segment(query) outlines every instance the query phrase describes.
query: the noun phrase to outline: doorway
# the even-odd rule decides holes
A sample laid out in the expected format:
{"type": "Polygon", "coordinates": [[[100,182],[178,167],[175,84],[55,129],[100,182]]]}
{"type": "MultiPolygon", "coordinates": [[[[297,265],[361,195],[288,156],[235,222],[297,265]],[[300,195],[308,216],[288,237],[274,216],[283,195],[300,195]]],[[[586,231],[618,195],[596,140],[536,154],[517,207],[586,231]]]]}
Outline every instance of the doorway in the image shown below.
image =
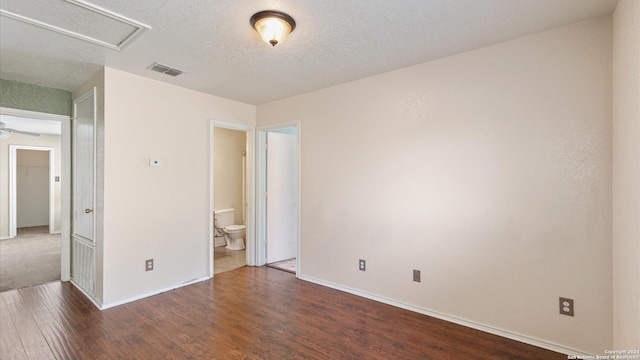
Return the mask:
{"type": "MultiPolygon", "coordinates": [[[[10,201],[10,237],[16,237],[19,228],[38,227],[46,227],[49,234],[60,233],[60,188],[56,183],[55,179],[60,170],[60,159],[56,157],[55,147],[24,145],[9,145],[9,169],[10,177],[9,181],[10,201]]],[[[45,144],[60,147],[60,140],[59,135],[42,136],[43,139],[33,140],[26,137],[13,141],[45,144]]]]}
{"type": "Polygon", "coordinates": [[[64,214],[67,178],[69,127],[70,118],[66,116],[0,107],[0,118],[6,127],[20,130],[4,136],[0,144],[1,166],[0,187],[0,220],[3,230],[0,234],[0,269],[2,281],[0,288],[6,290],[58,280],[68,281],[68,261],[64,250],[65,238],[64,229],[68,219],[64,214]]]}
{"type": "Polygon", "coordinates": [[[299,123],[295,122],[260,129],[260,175],[259,236],[261,247],[263,251],[262,256],[263,264],[283,270],[299,274],[300,267],[299,246],[299,123]]]}
{"type": "Polygon", "coordinates": [[[254,129],[247,126],[210,120],[210,208],[209,216],[210,230],[209,248],[210,266],[210,276],[238,268],[246,265],[255,266],[254,205],[254,174],[253,170],[254,164],[252,153],[254,137],[254,129]],[[244,225],[244,240],[232,240],[222,227],[226,225],[244,225]],[[217,228],[214,220],[217,216],[219,220],[217,228]],[[229,210],[233,211],[233,216],[229,217],[229,210]],[[240,245],[244,242],[244,250],[240,245]]]}

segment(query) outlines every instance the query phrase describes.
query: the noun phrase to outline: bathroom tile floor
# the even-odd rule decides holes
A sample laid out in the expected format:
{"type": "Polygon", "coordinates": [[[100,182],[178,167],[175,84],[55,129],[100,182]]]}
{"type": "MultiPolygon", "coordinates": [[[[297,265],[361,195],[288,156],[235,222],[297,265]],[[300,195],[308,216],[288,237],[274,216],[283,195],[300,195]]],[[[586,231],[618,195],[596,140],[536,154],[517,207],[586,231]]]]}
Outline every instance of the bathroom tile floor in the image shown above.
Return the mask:
{"type": "Polygon", "coordinates": [[[225,246],[214,247],[214,275],[236,269],[241,267],[246,266],[246,250],[229,250],[225,248],[225,246]]]}

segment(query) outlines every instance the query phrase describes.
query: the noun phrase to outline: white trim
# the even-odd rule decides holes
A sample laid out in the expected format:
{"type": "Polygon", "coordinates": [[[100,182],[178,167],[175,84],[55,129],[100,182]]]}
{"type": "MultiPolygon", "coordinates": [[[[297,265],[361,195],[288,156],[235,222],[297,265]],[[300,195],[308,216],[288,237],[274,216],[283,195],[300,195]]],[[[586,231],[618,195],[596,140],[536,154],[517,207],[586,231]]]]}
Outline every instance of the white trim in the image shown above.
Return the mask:
{"type": "Polygon", "coordinates": [[[266,193],[266,135],[267,131],[258,130],[256,149],[256,157],[257,163],[256,167],[257,177],[256,192],[257,196],[256,207],[256,246],[255,259],[257,264],[261,266],[266,264],[266,199],[264,194],[266,193]]]}
{"type": "Polygon", "coordinates": [[[49,233],[53,234],[55,230],[55,148],[51,147],[9,144],[9,221],[10,225],[9,230],[9,237],[14,238],[17,234],[17,150],[43,151],[48,152],[49,162],[49,207],[48,212],[49,216],[49,233]]]}
{"type": "Polygon", "coordinates": [[[114,44],[86,35],[82,34],[22,15],[5,10],[0,9],[0,15],[8,17],[24,23],[32,25],[68,36],[95,44],[114,50],[120,50],[128,43],[140,35],[146,30],[152,27],[126,17],[82,0],[65,0],[66,2],[86,9],[93,12],[131,26],[136,29],[118,43],[114,44]]]}
{"type": "Polygon", "coordinates": [[[86,291],[80,286],[71,278],[69,281],[74,287],[84,294],[84,296],[92,302],[99,310],[103,310],[104,308],[101,302],[96,298],[92,295],[90,294],[86,291]]]}
{"type": "Polygon", "coordinates": [[[215,242],[213,222],[214,200],[214,132],[216,127],[239,131],[243,131],[249,134],[249,138],[246,145],[248,149],[246,156],[246,167],[252,170],[248,180],[249,187],[247,186],[248,192],[246,195],[247,206],[246,219],[246,235],[246,259],[247,265],[252,266],[260,265],[255,260],[256,245],[255,230],[255,200],[254,191],[256,174],[254,170],[255,166],[255,160],[253,154],[254,150],[255,128],[249,126],[210,119],[209,121],[210,145],[209,150],[210,202],[208,218],[209,228],[209,276],[211,279],[214,275],[214,252],[215,242]]]}
{"type": "Polygon", "coordinates": [[[0,107],[0,115],[28,118],[38,120],[47,120],[64,122],[69,120],[70,118],[69,116],[65,115],[54,114],[17,109],[4,107],[0,107]]]}
{"type": "Polygon", "coordinates": [[[11,144],[9,147],[9,212],[8,216],[9,226],[9,238],[13,238],[16,237],[17,223],[16,204],[17,200],[16,197],[17,189],[16,182],[16,156],[12,156],[13,148],[11,144]]]}
{"type": "Polygon", "coordinates": [[[506,338],[567,355],[575,355],[594,356],[591,354],[564,346],[505,330],[485,325],[472,321],[459,318],[446,314],[401,302],[351,288],[305,275],[297,276],[302,280],[351,294],[396,307],[425,315],[453,323],[491,334],[506,338]]]}
{"type": "MultiPolygon", "coordinates": [[[[122,305],[142,299],[177,289],[186,286],[194,284],[200,282],[210,280],[210,276],[203,276],[190,281],[189,281],[165,288],[133,297],[111,303],[103,304],[97,308],[101,310],[105,310],[114,307],[122,305]]],[[[95,301],[93,303],[97,305],[95,301]]]]}
{"type": "Polygon", "coordinates": [[[4,115],[18,117],[40,120],[48,120],[61,122],[62,128],[61,140],[62,144],[62,155],[61,160],[62,164],[61,185],[61,197],[62,201],[61,208],[61,281],[70,281],[71,258],[70,225],[70,211],[71,171],[70,160],[71,162],[71,133],[70,116],[17,109],[4,107],[0,107],[0,115],[4,115]]]}
{"type": "Polygon", "coordinates": [[[256,148],[256,157],[257,161],[256,172],[257,179],[256,190],[258,197],[256,209],[256,216],[257,220],[256,225],[256,242],[257,246],[256,259],[258,265],[266,265],[266,199],[263,195],[266,191],[266,132],[294,127],[296,128],[297,150],[297,207],[298,211],[297,218],[298,219],[297,234],[296,278],[300,276],[301,263],[300,248],[301,240],[300,236],[301,232],[300,220],[301,204],[301,121],[297,120],[281,123],[258,127],[258,132],[256,148]]]}
{"type": "Polygon", "coordinates": [[[52,234],[55,232],[55,171],[56,167],[55,158],[55,148],[51,148],[49,152],[49,233],[52,234]]]}
{"type": "Polygon", "coordinates": [[[69,281],[71,269],[71,239],[70,235],[71,217],[71,131],[71,122],[68,116],[62,123],[62,133],[61,137],[62,145],[62,151],[61,198],[62,202],[61,207],[61,281],[69,281]]]}

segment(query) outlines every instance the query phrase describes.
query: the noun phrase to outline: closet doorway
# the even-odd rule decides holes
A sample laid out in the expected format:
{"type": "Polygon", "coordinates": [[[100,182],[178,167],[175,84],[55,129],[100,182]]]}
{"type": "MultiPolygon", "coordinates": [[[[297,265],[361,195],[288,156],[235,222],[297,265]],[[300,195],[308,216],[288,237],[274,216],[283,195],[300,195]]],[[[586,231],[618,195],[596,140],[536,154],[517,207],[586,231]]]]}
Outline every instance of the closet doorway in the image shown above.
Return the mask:
{"type": "Polygon", "coordinates": [[[296,122],[260,129],[260,208],[259,234],[263,252],[264,263],[271,267],[298,274],[300,266],[299,251],[299,124],[296,122]]]}

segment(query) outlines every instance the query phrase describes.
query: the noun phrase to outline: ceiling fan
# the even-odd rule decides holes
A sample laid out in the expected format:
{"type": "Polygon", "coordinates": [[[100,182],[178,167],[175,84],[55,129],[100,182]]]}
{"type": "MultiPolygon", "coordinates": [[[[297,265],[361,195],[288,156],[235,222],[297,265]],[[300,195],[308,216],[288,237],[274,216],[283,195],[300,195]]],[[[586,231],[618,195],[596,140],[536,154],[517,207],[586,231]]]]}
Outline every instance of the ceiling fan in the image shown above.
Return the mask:
{"type": "Polygon", "coordinates": [[[25,135],[37,137],[41,135],[40,134],[31,132],[22,131],[10,128],[5,128],[6,124],[4,122],[0,122],[0,139],[5,139],[9,137],[11,132],[12,133],[13,133],[25,135]]]}

